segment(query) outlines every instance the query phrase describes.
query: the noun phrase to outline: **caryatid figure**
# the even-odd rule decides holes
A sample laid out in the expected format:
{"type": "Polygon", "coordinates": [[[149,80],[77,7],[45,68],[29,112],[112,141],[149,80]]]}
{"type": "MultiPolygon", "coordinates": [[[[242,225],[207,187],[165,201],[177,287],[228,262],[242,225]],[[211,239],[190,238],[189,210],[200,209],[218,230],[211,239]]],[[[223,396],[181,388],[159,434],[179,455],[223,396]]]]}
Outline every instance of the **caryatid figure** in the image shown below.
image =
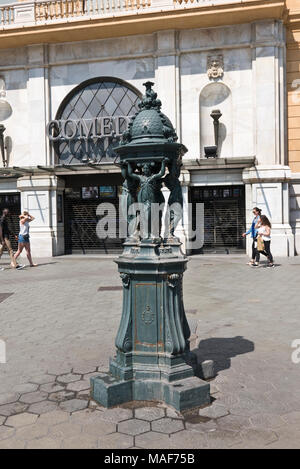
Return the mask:
{"type": "Polygon", "coordinates": [[[153,173],[154,165],[150,163],[142,163],[142,174],[134,173],[130,163],[128,163],[128,176],[139,183],[140,187],[137,198],[140,210],[141,234],[142,239],[155,238],[160,235],[161,222],[163,203],[164,205],[164,198],[161,191],[162,183],[162,178],[165,173],[166,162],[164,158],[161,164],[161,169],[159,173],[153,173]],[[151,208],[152,204],[158,204],[162,207],[159,211],[159,222],[158,233],[155,233],[155,228],[153,229],[152,223],[151,208]]]}
{"type": "Polygon", "coordinates": [[[181,165],[174,161],[173,161],[171,166],[170,171],[163,180],[164,184],[170,191],[168,202],[168,209],[166,214],[166,218],[168,222],[165,224],[169,226],[169,236],[174,238],[174,233],[178,224],[182,218],[183,214],[183,198],[181,185],[179,180],[180,170],[181,165]]]}

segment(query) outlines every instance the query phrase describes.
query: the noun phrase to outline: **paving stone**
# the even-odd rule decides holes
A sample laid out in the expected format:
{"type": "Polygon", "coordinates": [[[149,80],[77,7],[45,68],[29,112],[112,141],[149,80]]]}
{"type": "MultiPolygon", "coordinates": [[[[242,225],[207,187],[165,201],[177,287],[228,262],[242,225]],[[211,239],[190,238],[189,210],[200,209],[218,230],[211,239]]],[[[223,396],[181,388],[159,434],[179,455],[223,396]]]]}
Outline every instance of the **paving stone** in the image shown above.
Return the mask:
{"type": "Polygon", "coordinates": [[[99,377],[104,376],[102,377],[106,376],[106,373],[96,372],[91,372],[93,373],[88,373],[83,375],[84,380],[90,380],[90,378],[96,376],[101,376],[99,377]]]}
{"type": "Polygon", "coordinates": [[[0,428],[0,440],[3,440],[12,437],[15,433],[15,429],[7,426],[1,425],[0,428]]]}
{"type": "Polygon", "coordinates": [[[61,410],[56,410],[45,413],[44,413],[38,417],[38,423],[42,423],[47,425],[50,426],[70,420],[69,419],[69,415],[65,412],[61,410]]]}
{"type": "Polygon", "coordinates": [[[14,402],[16,403],[8,404],[0,406],[0,415],[4,416],[8,416],[13,415],[27,411],[28,405],[20,402],[14,402]]]}
{"type": "Polygon", "coordinates": [[[242,438],[240,436],[238,432],[228,430],[223,429],[225,430],[217,430],[207,433],[207,439],[209,448],[214,449],[220,449],[233,447],[237,445],[242,442],[242,438]]]}
{"type": "Polygon", "coordinates": [[[6,425],[18,428],[21,427],[33,424],[37,420],[38,416],[34,414],[32,414],[25,412],[27,413],[22,413],[17,415],[11,416],[7,418],[6,425]]]}
{"type": "Polygon", "coordinates": [[[46,374],[42,375],[36,376],[30,379],[30,382],[36,384],[41,384],[39,385],[50,383],[54,381],[55,381],[55,377],[51,375],[46,374]]]}
{"type": "Polygon", "coordinates": [[[61,391],[65,389],[63,385],[60,385],[55,382],[50,383],[46,384],[40,386],[40,390],[45,392],[48,393],[55,393],[61,391]]]}
{"type": "Polygon", "coordinates": [[[210,420],[206,422],[200,422],[196,420],[198,419],[192,419],[185,422],[185,426],[187,430],[202,432],[207,433],[205,432],[210,432],[216,430],[217,426],[217,422],[214,420],[210,420]]]}
{"type": "Polygon", "coordinates": [[[258,429],[253,429],[241,430],[240,435],[244,441],[245,444],[247,448],[262,448],[269,444],[278,440],[278,437],[274,431],[268,430],[258,429]]]}
{"type": "Polygon", "coordinates": [[[228,408],[220,404],[214,403],[210,406],[199,410],[199,415],[201,416],[210,418],[215,419],[222,417],[229,414],[228,408]]]}
{"type": "Polygon", "coordinates": [[[73,373],[77,373],[81,375],[85,375],[89,373],[93,373],[96,372],[97,368],[98,367],[93,365],[87,366],[89,365],[85,366],[83,363],[83,365],[79,365],[74,367],[73,372],[73,373]]]}
{"type": "Polygon", "coordinates": [[[140,448],[166,449],[170,449],[171,448],[171,444],[169,435],[164,434],[155,432],[154,431],[150,431],[141,435],[136,436],[135,441],[136,446],[140,448]]]}
{"type": "Polygon", "coordinates": [[[98,448],[98,442],[97,438],[94,437],[96,436],[88,435],[81,435],[83,434],[73,437],[67,438],[62,441],[62,446],[60,446],[64,449],[94,449],[98,448]]]}
{"type": "Polygon", "coordinates": [[[58,449],[61,447],[62,441],[61,439],[56,439],[49,437],[45,437],[39,439],[33,440],[27,443],[26,446],[27,449],[58,449]]]}
{"type": "Polygon", "coordinates": [[[104,409],[104,410],[100,412],[100,418],[114,423],[118,423],[132,418],[133,417],[133,413],[131,409],[115,408],[111,409],[104,409]]]}
{"type": "Polygon", "coordinates": [[[76,393],[77,398],[86,400],[90,400],[90,393],[91,393],[90,389],[87,389],[76,393]]]}
{"type": "Polygon", "coordinates": [[[43,401],[47,399],[48,395],[46,392],[39,391],[35,391],[37,392],[28,393],[21,395],[20,400],[20,402],[23,402],[27,404],[31,404],[43,401]]]}
{"type": "Polygon", "coordinates": [[[5,422],[6,418],[7,417],[1,416],[0,417],[0,425],[1,425],[5,422]]]}
{"type": "Polygon", "coordinates": [[[184,416],[175,410],[175,409],[167,407],[166,410],[166,415],[167,417],[179,419],[184,420],[184,416]]]}
{"type": "Polygon", "coordinates": [[[90,418],[89,423],[83,425],[82,430],[85,433],[89,433],[94,434],[98,436],[98,438],[104,435],[116,432],[116,424],[102,420],[98,418],[95,417],[91,420],[90,418]]]}
{"type": "Polygon", "coordinates": [[[159,419],[164,417],[165,415],[165,409],[157,407],[143,407],[141,408],[135,409],[135,418],[137,418],[143,420],[151,421],[159,419]]]}
{"type": "Polygon", "coordinates": [[[80,399],[72,399],[61,403],[60,406],[61,409],[67,412],[74,412],[78,410],[81,410],[87,407],[88,406],[88,402],[80,399]]]}
{"type": "Polygon", "coordinates": [[[14,387],[14,391],[21,394],[26,393],[33,392],[37,390],[39,385],[37,384],[29,383],[25,383],[23,384],[17,385],[14,387]]]}
{"type": "Polygon", "coordinates": [[[56,365],[50,365],[47,370],[47,373],[51,375],[58,376],[64,374],[65,374],[71,373],[72,366],[71,368],[69,365],[58,364],[54,364],[56,365]]]}
{"type": "Polygon", "coordinates": [[[251,426],[249,418],[247,417],[242,416],[238,415],[228,415],[218,419],[217,422],[218,428],[221,428],[234,431],[238,431],[243,429],[248,428],[251,426]]]}
{"type": "Polygon", "coordinates": [[[59,402],[63,402],[74,398],[75,397],[75,393],[70,391],[62,390],[64,391],[61,391],[49,394],[49,400],[52,401],[59,402]]]}
{"type": "Polygon", "coordinates": [[[151,423],[136,419],[132,419],[130,420],[124,421],[118,424],[118,432],[123,433],[130,435],[136,435],[144,433],[148,431],[150,431],[150,424],[151,423]]]}
{"type": "Polygon", "coordinates": [[[261,413],[250,417],[250,422],[252,425],[254,427],[266,429],[275,429],[284,425],[284,421],[280,416],[272,414],[261,413]]]}
{"type": "Polygon", "coordinates": [[[1,394],[0,395],[0,406],[3,405],[13,403],[19,400],[20,394],[18,393],[3,393],[1,394]]]}
{"type": "Polygon", "coordinates": [[[81,379],[81,376],[77,374],[77,375],[70,373],[69,374],[61,375],[57,377],[57,382],[60,383],[69,383],[77,381],[81,379]]]}
{"type": "Polygon", "coordinates": [[[88,380],[81,380],[83,381],[78,381],[67,385],[67,390],[72,391],[78,392],[84,390],[89,390],[90,388],[90,381],[88,380]]]}
{"type": "Polygon", "coordinates": [[[25,441],[29,441],[42,437],[46,436],[48,433],[49,429],[47,425],[39,423],[31,425],[21,428],[17,429],[15,437],[16,439],[25,441]]]}
{"type": "Polygon", "coordinates": [[[63,439],[70,437],[78,436],[81,432],[81,425],[73,423],[69,419],[68,421],[60,423],[51,427],[50,426],[50,431],[49,435],[56,438],[63,439]]]}
{"type": "Polygon", "coordinates": [[[170,444],[172,448],[189,449],[200,449],[208,447],[207,436],[205,433],[196,432],[185,430],[181,431],[170,435],[170,444]]]}
{"type": "Polygon", "coordinates": [[[152,422],[151,426],[153,431],[169,434],[174,433],[176,432],[184,429],[183,421],[169,418],[162,418],[160,419],[152,422]]]}
{"type": "Polygon", "coordinates": [[[96,415],[100,414],[100,412],[93,410],[95,409],[85,408],[85,409],[73,412],[69,417],[71,422],[86,424],[91,420],[89,419],[99,418],[101,418],[96,415]]]}
{"type": "Polygon", "coordinates": [[[300,426],[300,411],[294,411],[292,412],[291,412],[284,414],[281,416],[284,421],[289,424],[299,424],[300,426]]]}
{"type": "Polygon", "coordinates": [[[104,436],[100,437],[98,441],[98,448],[105,449],[118,449],[120,450],[130,448],[133,446],[133,437],[128,435],[117,433],[113,433],[115,434],[111,434],[104,436]]]}
{"type": "Polygon", "coordinates": [[[33,413],[40,414],[46,413],[51,411],[52,410],[56,410],[57,408],[57,404],[53,402],[48,401],[44,401],[42,402],[36,403],[29,406],[28,411],[33,413]]]}

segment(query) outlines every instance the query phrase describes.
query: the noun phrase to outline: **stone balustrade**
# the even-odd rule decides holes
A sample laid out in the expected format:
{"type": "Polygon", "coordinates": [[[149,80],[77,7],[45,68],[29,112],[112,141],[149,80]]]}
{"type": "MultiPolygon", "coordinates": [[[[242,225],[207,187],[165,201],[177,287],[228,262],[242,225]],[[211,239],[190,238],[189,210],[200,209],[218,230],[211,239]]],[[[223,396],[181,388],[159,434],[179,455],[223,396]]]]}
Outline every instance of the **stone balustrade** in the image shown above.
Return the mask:
{"type": "Polygon", "coordinates": [[[42,1],[26,1],[0,5],[0,29],[12,28],[15,24],[17,28],[23,23],[39,24],[65,20],[96,17],[100,17],[104,15],[118,16],[128,13],[137,14],[144,12],[158,10],[179,9],[206,6],[227,3],[241,3],[241,0],[142,0],[46,0],[42,1]]]}

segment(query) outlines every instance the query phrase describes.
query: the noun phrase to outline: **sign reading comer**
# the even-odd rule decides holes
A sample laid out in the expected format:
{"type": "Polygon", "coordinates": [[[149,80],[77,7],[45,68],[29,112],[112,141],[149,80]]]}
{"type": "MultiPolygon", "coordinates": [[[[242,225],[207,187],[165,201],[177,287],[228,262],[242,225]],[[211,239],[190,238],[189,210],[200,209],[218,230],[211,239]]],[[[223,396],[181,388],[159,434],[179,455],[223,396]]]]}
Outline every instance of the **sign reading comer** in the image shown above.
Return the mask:
{"type": "Polygon", "coordinates": [[[85,139],[112,137],[120,137],[130,122],[131,117],[127,116],[111,116],[107,117],[102,117],[90,119],[79,119],[75,120],[71,119],[63,120],[52,120],[47,125],[46,132],[48,137],[51,141],[85,139]]]}

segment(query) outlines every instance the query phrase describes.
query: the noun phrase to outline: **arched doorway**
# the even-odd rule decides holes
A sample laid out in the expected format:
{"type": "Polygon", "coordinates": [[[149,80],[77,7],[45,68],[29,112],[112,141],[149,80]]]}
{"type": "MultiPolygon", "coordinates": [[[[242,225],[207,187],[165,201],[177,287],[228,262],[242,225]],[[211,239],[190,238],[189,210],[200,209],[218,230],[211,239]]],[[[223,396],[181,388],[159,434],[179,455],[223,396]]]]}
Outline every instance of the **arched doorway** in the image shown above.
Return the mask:
{"type": "Polygon", "coordinates": [[[114,162],[116,155],[113,150],[119,143],[121,135],[126,129],[131,117],[138,111],[138,106],[142,94],[131,85],[122,80],[112,77],[98,77],[86,81],[74,88],[63,100],[57,112],[52,131],[56,132],[54,145],[56,157],[56,163],[65,165],[76,164],[83,164],[91,162],[104,164],[114,162]]]}
{"type": "Polygon", "coordinates": [[[117,253],[121,251],[122,241],[118,235],[119,205],[119,195],[122,183],[121,174],[115,171],[110,172],[106,169],[116,162],[117,156],[114,151],[115,147],[119,145],[121,135],[126,129],[131,117],[137,112],[141,94],[131,85],[119,79],[111,77],[99,77],[85,81],[71,91],[63,100],[57,112],[52,131],[55,138],[54,145],[57,165],[64,165],[64,169],[70,167],[70,173],[65,177],[64,218],[65,254],[80,253],[84,254],[95,253],[117,253]],[[96,228],[98,223],[97,208],[103,202],[113,204],[115,208],[117,232],[115,238],[99,239],[96,228]],[[96,174],[91,163],[97,163],[97,172],[96,174]],[[106,171],[98,172],[103,167],[106,171]],[[84,167],[84,174],[80,169],[84,167]]]}

